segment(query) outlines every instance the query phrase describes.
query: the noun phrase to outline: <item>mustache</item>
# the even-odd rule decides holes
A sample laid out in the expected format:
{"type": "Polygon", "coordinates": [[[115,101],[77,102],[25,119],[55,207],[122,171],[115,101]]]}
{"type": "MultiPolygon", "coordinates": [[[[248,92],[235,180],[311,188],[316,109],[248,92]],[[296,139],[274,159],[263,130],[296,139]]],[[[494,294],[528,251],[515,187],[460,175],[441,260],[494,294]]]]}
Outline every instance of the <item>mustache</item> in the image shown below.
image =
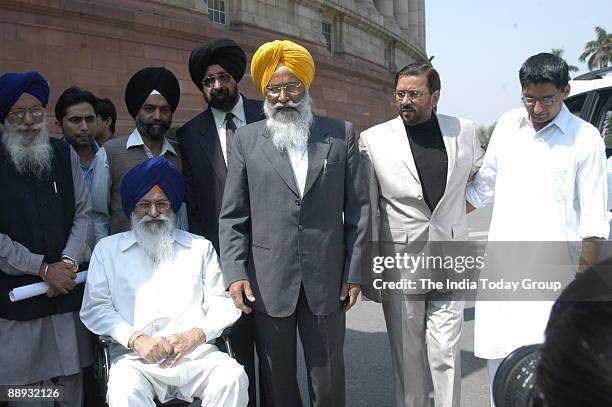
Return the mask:
{"type": "Polygon", "coordinates": [[[36,130],[40,130],[44,127],[46,123],[44,121],[42,122],[29,125],[23,123],[19,124],[12,124],[12,127],[18,131],[36,130]]]}
{"type": "Polygon", "coordinates": [[[138,222],[139,225],[149,223],[147,222],[154,221],[166,221],[170,219],[170,217],[166,215],[160,214],[159,216],[155,217],[153,217],[149,215],[144,215],[138,222]]]}
{"type": "Polygon", "coordinates": [[[218,88],[220,89],[215,89],[210,92],[211,96],[228,95],[230,94],[229,89],[225,88],[218,88]]]}
{"type": "Polygon", "coordinates": [[[278,102],[274,104],[271,104],[270,107],[275,110],[277,110],[288,107],[293,108],[297,110],[301,105],[303,102],[303,100],[299,102],[294,102],[290,100],[284,103],[278,102]]]}

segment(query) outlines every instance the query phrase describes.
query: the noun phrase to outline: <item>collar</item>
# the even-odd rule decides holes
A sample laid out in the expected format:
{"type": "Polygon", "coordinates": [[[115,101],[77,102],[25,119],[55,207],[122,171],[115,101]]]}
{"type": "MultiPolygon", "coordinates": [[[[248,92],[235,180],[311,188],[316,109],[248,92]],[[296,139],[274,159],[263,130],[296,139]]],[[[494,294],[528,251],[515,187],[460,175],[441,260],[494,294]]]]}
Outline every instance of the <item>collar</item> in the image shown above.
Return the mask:
{"type": "MultiPolygon", "coordinates": [[[[100,150],[100,146],[99,145],[96,141],[92,139],[90,144],[93,152],[94,157],[99,150],[100,150]]],[[[70,144],[64,135],[61,140],[69,144],[70,144]]]]}
{"type": "MultiPolygon", "coordinates": [[[[137,243],[137,241],[134,232],[130,230],[122,233],[121,232],[119,245],[121,251],[124,252],[137,243]]],[[[172,238],[174,243],[177,243],[186,248],[192,248],[192,240],[191,236],[187,233],[179,229],[175,229],[172,238]]]]}
{"type": "MultiPolygon", "coordinates": [[[[237,102],[231,111],[237,119],[238,118],[242,123],[246,123],[246,119],[244,107],[243,99],[241,94],[239,94],[239,98],[237,102]]],[[[214,117],[216,123],[219,123],[219,126],[225,122],[225,118],[227,113],[219,109],[215,108],[211,106],[211,110],[214,117]]]]}
{"type": "MultiPolygon", "coordinates": [[[[126,145],[126,149],[137,146],[141,146],[146,147],[144,142],[137,128],[135,128],[128,138],[126,145]]],[[[164,135],[163,139],[164,139],[161,152],[161,155],[165,155],[165,153],[169,151],[174,155],[177,156],[177,153],[166,137],[164,135]]]]}
{"type": "MultiPolygon", "coordinates": [[[[555,118],[543,128],[540,131],[540,132],[554,125],[562,132],[566,135],[572,118],[572,114],[563,102],[561,109],[555,118]]],[[[518,127],[520,128],[526,125],[533,127],[528,118],[527,110],[523,109],[523,113],[519,119],[518,127]]]]}

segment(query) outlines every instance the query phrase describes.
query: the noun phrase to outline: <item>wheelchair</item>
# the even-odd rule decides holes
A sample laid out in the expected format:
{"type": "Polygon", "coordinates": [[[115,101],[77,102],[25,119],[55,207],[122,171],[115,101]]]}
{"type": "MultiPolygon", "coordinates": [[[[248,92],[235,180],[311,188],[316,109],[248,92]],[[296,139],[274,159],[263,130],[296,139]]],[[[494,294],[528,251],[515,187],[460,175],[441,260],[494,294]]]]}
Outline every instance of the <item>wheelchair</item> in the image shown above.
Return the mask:
{"type": "MultiPolygon", "coordinates": [[[[111,363],[110,346],[116,343],[110,336],[99,336],[97,342],[95,351],[94,376],[98,386],[99,394],[106,400],[107,385],[111,363]]],[[[231,358],[235,359],[235,355],[232,348],[230,339],[231,327],[225,329],[220,337],[216,339],[215,344],[220,350],[228,354],[231,358]]],[[[172,406],[176,407],[181,406],[200,405],[195,402],[191,403],[178,399],[174,399],[162,404],[157,400],[155,400],[156,406],[172,406]]]]}

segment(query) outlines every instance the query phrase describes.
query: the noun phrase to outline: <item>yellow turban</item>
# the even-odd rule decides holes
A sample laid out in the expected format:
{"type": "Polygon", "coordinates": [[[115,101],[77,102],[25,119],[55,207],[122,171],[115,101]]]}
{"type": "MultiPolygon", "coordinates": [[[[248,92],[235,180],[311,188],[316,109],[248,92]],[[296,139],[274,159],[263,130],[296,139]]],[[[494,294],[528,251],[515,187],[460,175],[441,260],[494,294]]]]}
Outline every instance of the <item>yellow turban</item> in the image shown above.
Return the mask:
{"type": "Polygon", "coordinates": [[[313,59],[307,49],[289,40],[276,40],[264,44],[257,49],[252,58],[251,65],[251,75],[255,84],[261,91],[265,98],[266,95],[266,88],[272,76],[277,69],[279,64],[281,64],[288,68],[293,74],[299,78],[307,89],[314,79],[315,68],[313,59]]]}

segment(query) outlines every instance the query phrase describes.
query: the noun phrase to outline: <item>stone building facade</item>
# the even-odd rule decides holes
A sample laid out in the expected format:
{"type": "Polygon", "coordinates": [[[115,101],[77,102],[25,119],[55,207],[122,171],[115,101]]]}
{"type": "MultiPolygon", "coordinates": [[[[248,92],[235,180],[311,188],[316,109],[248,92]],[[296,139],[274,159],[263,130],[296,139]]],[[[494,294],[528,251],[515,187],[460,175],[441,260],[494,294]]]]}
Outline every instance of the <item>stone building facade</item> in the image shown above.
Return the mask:
{"type": "MultiPolygon", "coordinates": [[[[276,39],[291,39],[305,46],[315,58],[316,74],[311,91],[317,113],[349,120],[360,130],[390,118],[396,114],[393,103],[393,72],[407,63],[426,60],[424,0],[104,0],[0,0],[0,72],[32,70],[39,70],[51,82],[50,116],[58,96],[67,86],[76,85],[113,100],[119,112],[118,134],[125,134],[133,125],[123,102],[125,85],[133,73],[146,66],[164,66],[174,72],[179,79],[182,93],[179,108],[174,117],[173,126],[179,126],[202,110],[206,103],[188,75],[187,62],[192,48],[211,38],[222,36],[233,38],[245,49],[249,58],[261,43],[276,39]]],[[[247,73],[239,86],[246,96],[262,99],[247,73]]]]}

